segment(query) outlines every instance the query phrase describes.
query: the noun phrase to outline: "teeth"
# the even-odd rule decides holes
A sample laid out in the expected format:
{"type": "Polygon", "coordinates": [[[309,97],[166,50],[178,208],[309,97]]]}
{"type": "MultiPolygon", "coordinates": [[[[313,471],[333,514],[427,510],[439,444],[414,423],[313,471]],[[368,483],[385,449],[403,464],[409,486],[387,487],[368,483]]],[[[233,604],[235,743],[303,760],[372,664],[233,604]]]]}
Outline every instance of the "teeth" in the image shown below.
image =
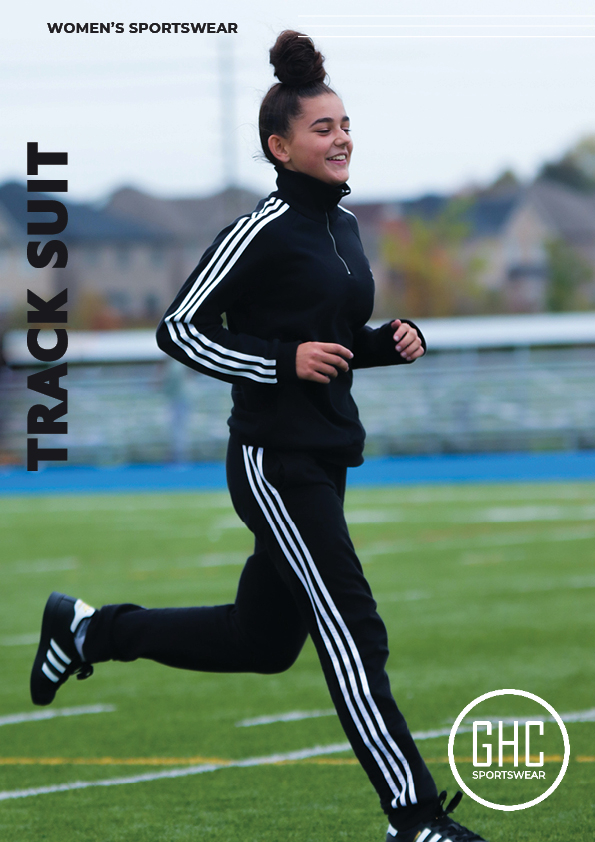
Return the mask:
{"type": "Polygon", "coordinates": [[[344,160],[346,159],[346,155],[342,154],[344,155],[337,155],[330,158],[328,159],[331,160],[344,160]]]}

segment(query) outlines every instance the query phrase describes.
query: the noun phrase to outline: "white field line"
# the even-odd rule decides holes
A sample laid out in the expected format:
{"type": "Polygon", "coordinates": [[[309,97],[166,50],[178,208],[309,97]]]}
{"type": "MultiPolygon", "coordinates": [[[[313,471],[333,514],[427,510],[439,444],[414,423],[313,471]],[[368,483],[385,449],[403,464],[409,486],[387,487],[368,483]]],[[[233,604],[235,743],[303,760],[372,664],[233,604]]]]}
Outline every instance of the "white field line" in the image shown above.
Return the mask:
{"type": "Polygon", "coordinates": [[[77,558],[73,556],[53,559],[40,559],[28,561],[17,562],[4,568],[3,574],[36,574],[50,572],[56,572],[76,569],[78,565],[77,558]]]}
{"type": "Polygon", "coordinates": [[[328,709],[326,710],[300,711],[294,711],[282,714],[263,716],[250,719],[246,719],[235,723],[236,727],[249,727],[280,722],[295,721],[328,716],[336,715],[335,709],[328,709]]]}
{"type": "MultiPolygon", "coordinates": [[[[412,732],[413,739],[418,741],[436,738],[450,735],[452,728],[450,727],[439,729],[435,729],[426,731],[412,732]]],[[[457,729],[457,734],[470,732],[474,729],[464,726],[457,729]]]]}
{"type": "Polygon", "coordinates": [[[239,529],[246,529],[245,524],[239,520],[238,515],[232,514],[219,518],[219,519],[208,524],[208,528],[212,530],[239,529]]]}
{"type": "Polygon", "coordinates": [[[353,524],[382,523],[401,522],[407,520],[407,515],[401,510],[363,509],[354,509],[346,511],[345,515],[348,522],[353,524]]]}
{"type": "Polygon", "coordinates": [[[204,496],[197,491],[182,492],[162,497],[139,491],[137,500],[123,499],[118,495],[105,499],[100,495],[76,497],[74,492],[65,499],[61,497],[55,498],[42,497],[30,498],[13,498],[3,501],[1,514],[28,514],[33,510],[43,513],[52,512],[85,512],[94,513],[98,510],[113,511],[119,515],[131,512],[145,512],[149,510],[177,510],[189,508],[193,511],[208,509],[227,509],[231,514],[233,510],[230,503],[228,493],[223,491],[213,491],[204,496]]]}
{"type": "Polygon", "coordinates": [[[558,504],[537,504],[538,505],[492,506],[477,508],[473,507],[463,510],[454,508],[429,515],[425,512],[404,510],[395,508],[388,509],[376,507],[353,509],[346,509],[345,514],[348,523],[374,523],[407,521],[411,523],[425,522],[429,519],[436,523],[519,523],[564,521],[573,522],[587,521],[592,523],[595,519],[595,505],[558,504]]]}
{"type": "Polygon", "coordinates": [[[595,722],[595,708],[593,708],[588,710],[562,714],[561,717],[564,722],[574,723],[583,722],[595,722]]]}
{"type": "Polygon", "coordinates": [[[145,782],[163,779],[183,777],[200,774],[226,768],[242,768],[273,764],[304,759],[312,757],[348,751],[351,747],[349,743],[343,743],[315,747],[282,754],[277,754],[268,756],[247,758],[243,760],[231,761],[225,764],[205,764],[178,769],[169,770],[153,773],[94,781],[78,781],[56,785],[0,792],[0,801],[12,799],[100,786],[104,787],[145,782]]]}
{"type": "MultiPolygon", "coordinates": [[[[566,723],[591,722],[595,722],[595,707],[584,711],[574,712],[561,714],[561,719],[566,723]]],[[[534,721],[555,722],[554,717],[532,717],[525,716],[509,717],[492,717],[488,716],[483,719],[495,723],[501,721],[505,724],[510,725],[516,722],[523,723],[529,720],[534,721]]],[[[426,731],[412,732],[413,739],[417,741],[432,739],[438,737],[449,736],[451,732],[451,727],[426,731]]],[[[457,735],[472,732],[472,727],[463,726],[457,729],[457,735]]],[[[473,721],[469,718],[465,721],[473,721]]]]}
{"type": "Polygon", "coordinates": [[[428,542],[412,541],[389,541],[379,542],[363,548],[359,552],[360,557],[365,560],[378,555],[387,555],[399,552],[438,551],[453,549],[473,549],[489,547],[509,546],[536,543],[545,543],[563,541],[588,540],[595,538],[595,529],[591,527],[578,526],[551,530],[544,530],[521,533],[510,533],[498,535],[479,535],[467,538],[449,539],[428,542]]]}
{"type": "Polygon", "coordinates": [[[176,567],[164,568],[163,559],[140,559],[130,571],[132,575],[143,573],[168,573],[172,571],[190,570],[198,568],[245,565],[249,553],[239,552],[222,552],[220,553],[210,553],[194,556],[182,556],[178,558],[171,559],[170,563],[176,567]]]}
{"type": "Polygon", "coordinates": [[[595,518],[595,505],[531,505],[527,506],[495,506],[463,512],[453,512],[451,522],[478,522],[501,523],[566,520],[571,521],[579,521],[583,520],[592,522],[595,518]]]}
{"type": "Polygon", "coordinates": [[[0,645],[5,646],[12,646],[31,645],[39,643],[40,635],[39,631],[27,634],[15,635],[2,637],[0,640],[0,645]]]}
{"type": "MultiPolygon", "coordinates": [[[[496,717],[486,716],[484,719],[493,723],[502,722],[507,725],[514,724],[515,721],[522,723],[529,721],[556,722],[553,716],[538,716],[496,717]]],[[[562,720],[566,723],[595,722],[595,707],[584,711],[565,713],[560,715],[562,720]]],[[[473,721],[469,719],[465,721],[473,721]]]]}
{"type": "MultiPolygon", "coordinates": [[[[349,743],[339,743],[291,752],[228,762],[224,764],[204,764],[177,769],[171,769],[154,773],[92,781],[78,781],[56,785],[0,792],[0,801],[101,786],[106,787],[182,777],[210,772],[226,768],[245,768],[263,765],[269,765],[348,751],[351,747],[349,743]]],[[[585,711],[563,714],[562,718],[567,722],[588,722],[595,721],[595,709],[590,709],[585,711]]],[[[413,732],[412,736],[416,741],[450,735],[451,727],[427,731],[413,732]]],[[[472,732],[472,727],[463,726],[458,729],[457,733],[472,732]]],[[[92,712],[88,709],[77,709],[81,711],[92,712]]]]}
{"type": "MultiPolygon", "coordinates": [[[[296,721],[319,717],[336,715],[336,711],[332,709],[327,710],[297,711],[243,720],[236,723],[236,727],[248,727],[279,722],[296,721]]],[[[572,723],[581,722],[595,722],[595,707],[584,711],[565,713],[560,716],[564,722],[572,723]]],[[[450,735],[451,727],[413,732],[412,735],[415,740],[423,740],[450,735]]],[[[504,724],[513,724],[515,720],[522,723],[529,719],[533,721],[535,717],[518,717],[500,717],[494,718],[487,717],[485,718],[495,722],[502,720],[504,724]]],[[[472,728],[460,727],[456,733],[470,732],[472,728]]],[[[545,717],[543,721],[555,721],[553,717],[545,717]]]]}
{"type": "Polygon", "coordinates": [[[12,724],[17,724],[32,721],[38,721],[64,717],[112,712],[116,710],[115,705],[108,705],[101,704],[95,705],[66,708],[60,708],[49,710],[11,714],[0,717],[0,726],[12,724]]]}
{"type": "Polygon", "coordinates": [[[411,590],[411,591],[388,593],[377,597],[377,602],[409,602],[432,598],[432,593],[425,591],[411,590]]]}
{"type": "MultiPolygon", "coordinates": [[[[295,722],[301,719],[315,719],[320,716],[335,716],[336,710],[312,710],[308,711],[294,710],[287,713],[280,713],[269,716],[258,716],[254,719],[243,719],[236,723],[236,728],[249,728],[254,725],[269,725],[274,722],[295,722]]],[[[562,713],[561,718],[566,722],[595,722],[595,707],[588,710],[582,710],[571,713],[562,713]]],[[[414,731],[411,736],[416,740],[430,740],[436,737],[446,737],[450,734],[451,728],[437,728],[429,731],[414,731]]],[[[535,717],[523,716],[511,717],[501,716],[488,718],[491,722],[497,722],[501,720],[506,725],[510,725],[515,722],[526,722],[529,718],[534,721],[535,717]]],[[[457,734],[462,734],[472,729],[463,727],[457,730],[457,734]]],[[[555,722],[553,716],[544,717],[544,722],[555,722]]]]}

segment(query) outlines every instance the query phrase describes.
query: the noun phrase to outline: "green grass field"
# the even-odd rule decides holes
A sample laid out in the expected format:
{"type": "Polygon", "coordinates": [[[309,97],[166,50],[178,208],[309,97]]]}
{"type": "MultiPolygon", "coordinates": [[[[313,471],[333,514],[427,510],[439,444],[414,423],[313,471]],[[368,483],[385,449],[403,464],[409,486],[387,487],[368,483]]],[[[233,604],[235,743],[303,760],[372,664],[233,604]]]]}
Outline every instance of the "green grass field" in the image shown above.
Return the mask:
{"type": "MultiPolygon", "coordinates": [[[[29,672],[43,606],[51,589],[63,590],[95,604],[128,601],[154,607],[232,602],[243,559],[251,550],[250,535],[235,516],[226,493],[69,496],[2,499],[0,510],[2,609],[0,620],[0,792],[113,779],[212,764],[213,772],[104,787],[98,786],[0,801],[0,839],[4,842],[196,842],[383,842],[387,826],[374,792],[350,751],[310,757],[300,761],[226,768],[225,762],[287,753],[346,741],[335,715],[238,727],[242,720],[297,711],[328,711],[331,702],[310,641],[291,671],[273,676],[200,674],[168,669],[150,662],[102,664],[88,682],[68,681],[51,708],[34,708],[28,697],[29,672]],[[8,715],[92,705],[108,706],[105,712],[3,724],[8,715]]],[[[413,731],[447,728],[472,699],[496,688],[520,688],[545,698],[560,713],[586,711],[595,707],[595,485],[591,483],[379,487],[349,492],[347,505],[352,535],[390,634],[391,654],[388,665],[394,694],[413,731]]],[[[592,842],[595,834],[595,721],[569,722],[571,760],[564,780],[550,798],[530,809],[514,812],[493,811],[465,796],[454,816],[493,842],[592,842]]],[[[447,762],[447,736],[418,743],[439,785],[453,795],[458,787],[447,762]]]]}

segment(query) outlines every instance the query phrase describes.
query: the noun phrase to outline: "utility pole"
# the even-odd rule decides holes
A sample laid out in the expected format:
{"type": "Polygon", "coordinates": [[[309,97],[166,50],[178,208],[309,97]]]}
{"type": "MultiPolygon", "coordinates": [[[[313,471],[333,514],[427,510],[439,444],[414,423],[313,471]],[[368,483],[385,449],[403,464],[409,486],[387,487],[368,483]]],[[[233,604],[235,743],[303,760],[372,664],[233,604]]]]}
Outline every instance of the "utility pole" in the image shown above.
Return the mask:
{"type": "Polygon", "coordinates": [[[237,128],[235,72],[233,42],[234,38],[224,35],[218,38],[219,78],[219,89],[220,115],[223,188],[225,192],[225,205],[224,210],[228,221],[237,215],[235,191],[238,187],[237,156],[237,128]]]}

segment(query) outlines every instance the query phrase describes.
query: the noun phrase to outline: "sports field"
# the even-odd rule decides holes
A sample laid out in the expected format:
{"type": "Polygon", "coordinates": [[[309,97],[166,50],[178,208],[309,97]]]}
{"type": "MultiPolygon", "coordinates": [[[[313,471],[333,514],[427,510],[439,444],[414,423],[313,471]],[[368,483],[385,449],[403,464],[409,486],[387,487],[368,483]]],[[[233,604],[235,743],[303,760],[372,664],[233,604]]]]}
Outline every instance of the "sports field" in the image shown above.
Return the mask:
{"type": "MultiPolygon", "coordinates": [[[[127,601],[155,607],[232,602],[242,563],[251,548],[250,535],[233,512],[226,492],[96,495],[3,498],[0,513],[2,612],[0,619],[0,839],[7,842],[258,842],[384,842],[386,823],[373,790],[345,743],[310,641],[292,670],[276,676],[199,674],[173,670],[148,662],[99,664],[93,677],[82,683],[71,678],[50,708],[34,708],[28,697],[28,681],[42,609],[50,590],[61,590],[96,604],[127,601]]],[[[541,696],[568,718],[571,758],[564,780],[551,796],[533,808],[515,812],[493,811],[465,797],[454,816],[493,842],[593,842],[595,833],[595,483],[560,483],[385,487],[351,490],[346,504],[353,537],[390,634],[391,654],[388,666],[395,695],[441,788],[453,795],[458,787],[447,762],[447,730],[464,706],[479,695],[500,688],[519,688],[541,696]]]]}

